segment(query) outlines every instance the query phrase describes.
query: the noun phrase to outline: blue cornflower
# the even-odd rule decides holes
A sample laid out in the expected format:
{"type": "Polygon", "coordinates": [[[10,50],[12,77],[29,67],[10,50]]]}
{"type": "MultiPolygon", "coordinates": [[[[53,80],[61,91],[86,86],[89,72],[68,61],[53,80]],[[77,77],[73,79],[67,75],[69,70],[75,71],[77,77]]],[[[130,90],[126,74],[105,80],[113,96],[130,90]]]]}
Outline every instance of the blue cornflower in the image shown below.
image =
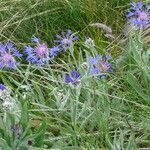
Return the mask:
{"type": "Polygon", "coordinates": [[[50,54],[52,57],[57,56],[57,55],[60,50],[58,46],[51,48],[50,49],[50,54]]]}
{"type": "Polygon", "coordinates": [[[29,45],[25,46],[25,51],[28,56],[27,57],[27,61],[31,63],[36,64],[43,65],[47,63],[51,60],[50,55],[50,47],[49,49],[45,43],[41,43],[41,40],[39,38],[35,37],[34,37],[30,39],[32,40],[31,41],[36,43],[36,46],[34,48],[29,45]]]}
{"type": "Polygon", "coordinates": [[[78,71],[74,70],[73,70],[69,73],[71,74],[65,74],[65,82],[68,83],[75,84],[76,85],[80,83],[79,77],[80,79],[80,73],[78,71]]]}
{"type": "Polygon", "coordinates": [[[150,5],[148,4],[149,5],[145,5],[141,2],[139,2],[135,3],[135,2],[131,4],[131,9],[128,11],[127,16],[128,19],[130,24],[136,26],[140,28],[145,28],[148,24],[150,20],[150,5]]]}
{"type": "Polygon", "coordinates": [[[66,36],[64,32],[61,33],[61,35],[57,35],[55,36],[59,39],[58,40],[54,40],[54,43],[55,41],[58,45],[58,46],[60,49],[65,51],[69,48],[73,46],[73,41],[77,40],[78,38],[78,37],[73,35],[71,30],[68,30],[66,34],[66,36]]]}
{"type": "Polygon", "coordinates": [[[6,87],[2,84],[0,84],[0,90],[2,90],[2,91],[6,89],[6,87]]]}
{"type": "MultiPolygon", "coordinates": [[[[107,61],[112,58],[110,57],[112,56],[106,55],[106,57],[104,57],[100,54],[101,55],[97,55],[97,57],[90,57],[89,60],[89,74],[92,75],[97,75],[97,74],[110,72],[112,71],[111,66],[111,64],[107,61]]],[[[101,78],[103,78],[107,75],[101,74],[103,75],[100,75],[101,78]]]]}
{"type": "Polygon", "coordinates": [[[5,67],[11,68],[15,68],[17,63],[17,60],[16,62],[15,57],[21,58],[20,57],[23,55],[19,53],[18,49],[13,46],[15,45],[9,42],[5,43],[7,44],[0,44],[0,69],[4,68],[5,67]]]}

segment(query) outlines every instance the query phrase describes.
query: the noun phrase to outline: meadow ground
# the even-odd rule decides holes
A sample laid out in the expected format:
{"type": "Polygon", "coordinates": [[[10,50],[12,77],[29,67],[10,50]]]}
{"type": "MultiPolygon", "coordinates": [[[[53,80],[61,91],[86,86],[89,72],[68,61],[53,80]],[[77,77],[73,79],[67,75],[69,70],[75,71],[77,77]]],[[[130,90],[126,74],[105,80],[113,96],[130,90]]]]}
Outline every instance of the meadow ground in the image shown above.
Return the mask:
{"type": "MultiPolygon", "coordinates": [[[[99,150],[134,150],[150,147],[150,71],[149,26],[139,29],[127,24],[127,12],[130,8],[131,0],[10,0],[0,0],[0,83],[0,150],[44,150],[48,149],[69,150],[99,150]],[[15,46],[9,44],[4,45],[8,41],[13,42],[15,46]],[[59,46],[56,46],[58,41],[59,46]],[[14,48],[17,47],[18,51],[14,48]]],[[[144,0],[143,6],[139,5],[141,13],[135,17],[146,19],[148,23],[150,19],[148,0],[144,0]]]]}

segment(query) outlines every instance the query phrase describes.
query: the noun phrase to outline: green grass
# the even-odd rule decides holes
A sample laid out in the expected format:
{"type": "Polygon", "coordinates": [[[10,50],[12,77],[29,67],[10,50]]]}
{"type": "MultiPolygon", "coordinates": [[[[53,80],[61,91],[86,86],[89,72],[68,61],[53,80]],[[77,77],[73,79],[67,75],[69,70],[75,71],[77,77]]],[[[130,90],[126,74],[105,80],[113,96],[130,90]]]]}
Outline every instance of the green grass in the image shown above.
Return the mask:
{"type": "MultiPolygon", "coordinates": [[[[120,39],[115,39],[115,41],[110,41],[105,38],[103,32],[99,29],[89,26],[90,23],[100,22],[106,24],[111,27],[115,36],[119,36],[122,32],[125,22],[125,16],[124,12],[129,6],[131,0],[47,0],[39,1],[30,0],[14,1],[0,0],[0,16],[1,20],[0,27],[0,31],[1,43],[9,40],[14,41],[22,52],[25,44],[30,43],[30,39],[32,35],[37,35],[50,46],[54,46],[53,42],[55,35],[70,28],[80,36],[79,42],[75,44],[74,51],[74,57],[68,52],[64,54],[60,54],[55,63],[44,67],[39,67],[25,64],[21,64],[17,70],[0,70],[1,81],[6,85],[12,88],[13,92],[11,96],[15,97],[15,101],[19,101],[21,106],[18,112],[22,112],[20,122],[22,125],[25,136],[20,143],[25,143],[27,139],[33,139],[34,147],[42,147],[44,141],[44,149],[77,150],[79,149],[96,150],[100,149],[105,150],[135,150],[139,148],[146,148],[150,147],[150,124],[149,126],[150,118],[150,73],[148,69],[149,65],[149,54],[148,45],[144,44],[140,38],[135,35],[134,37],[126,36],[127,40],[124,46],[118,44],[120,39]],[[110,74],[108,79],[104,80],[94,77],[85,76],[86,69],[81,65],[87,60],[86,55],[96,54],[96,51],[104,53],[107,49],[112,52],[113,56],[112,64],[114,73],[110,74]],[[67,72],[74,68],[79,68],[83,75],[81,87],[77,88],[72,88],[63,81],[64,72],[67,72]],[[83,43],[85,36],[90,36],[96,43],[96,49],[86,49],[83,43]],[[123,55],[124,59],[119,59],[118,53],[123,55]]],[[[8,122],[0,121],[0,137],[4,137],[6,141],[10,141],[7,144],[0,138],[0,149],[16,149],[8,138],[11,134],[7,136],[4,129],[9,129],[13,123],[13,117],[1,110],[1,119],[5,114],[8,122]]]]}
{"type": "Polygon", "coordinates": [[[19,43],[29,42],[30,37],[33,35],[38,35],[44,40],[51,44],[55,34],[57,34],[61,31],[69,28],[75,31],[79,31],[84,38],[86,34],[94,38],[98,41],[102,40],[102,36],[100,31],[96,29],[92,28],[88,26],[90,23],[99,22],[105,23],[113,28],[114,32],[120,31],[124,22],[124,10],[130,1],[116,0],[112,1],[102,0],[101,1],[97,0],[80,0],[76,1],[72,0],[54,0],[32,1],[28,0],[24,1],[10,1],[12,2],[6,0],[1,2],[1,24],[0,33],[2,40],[7,40],[9,39],[19,43]],[[111,11],[111,16],[110,14],[111,11]]]}

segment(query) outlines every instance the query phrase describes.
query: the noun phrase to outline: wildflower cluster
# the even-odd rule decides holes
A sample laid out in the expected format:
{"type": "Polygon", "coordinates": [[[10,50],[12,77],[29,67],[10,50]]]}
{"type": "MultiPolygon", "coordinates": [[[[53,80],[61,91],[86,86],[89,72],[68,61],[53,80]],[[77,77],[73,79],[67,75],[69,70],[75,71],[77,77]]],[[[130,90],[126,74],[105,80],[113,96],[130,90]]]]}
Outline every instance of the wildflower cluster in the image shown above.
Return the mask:
{"type": "Polygon", "coordinates": [[[60,50],[66,51],[67,49],[73,46],[73,41],[77,40],[78,38],[78,37],[73,35],[71,30],[68,30],[66,36],[64,32],[61,33],[61,35],[57,35],[55,36],[59,39],[58,40],[54,40],[54,42],[58,44],[57,46],[61,49],[60,50]]]}
{"type": "MultiPolygon", "coordinates": [[[[54,40],[55,44],[56,42],[58,44],[52,48],[49,48],[47,44],[41,41],[41,39],[36,37],[35,36],[31,38],[31,43],[32,41],[34,46],[28,45],[25,46],[25,53],[27,57],[26,58],[27,61],[32,64],[43,65],[47,64],[52,61],[52,59],[56,56],[57,56],[60,51],[65,51],[70,48],[73,47],[74,43],[73,42],[79,38],[73,34],[71,30],[68,30],[66,34],[63,32],[62,31],[61,35],[57,35],[58,40],[54,40]]],[[[7,43],[5,44],[1,44],[0,47],[0,58],[1,68],[5,67],[14,68],[16,67],[17,62],[15,57],[21,58],[22,56],[12,43],[7,43]]],[[[105,58],[107,58],[106,60],[102,60],[102,55],[98,55],[96,58],[90,57],[89,62],[86,63],[91,65],[88,66],[90,74],[91,75],[98,74],[101,72],[109,72],[110,70],[111,65],[108,62],[108,57],[105,58]]],[[[80,71],[72,70],[69,75],[67,72],[65,75],[65,82],[70,84],[77,85],[80,83],[81,74],[78,72],[80,71]]],[[[85,45],[88,49],[89,48],[95,47],[95,44],[93,40],[89,37],[87,39],[86,37],[85,45]]],[[[1,86],[1,89],[5,90],[5,86],[4,88],[2,84],[1,86]]]]}
{"type": "MultiPolygon", "coordinates": [[[[35,43],[35,46],[33,47],[29,45],[26,45],[25,48],[25,54],[27,55],[27,59],[26,59],[29,63],[41,65],[45,65],[45,64],[50,62],[53,57],[57,56],[58,52],[63,51],[61,50],[66,51],[69,47],[73,46],[73,41],[77,40],[77,37],[74,37],[71,30],[68,30],[66,36],[64,32],[62,32],[62,35],[57,35],[56,37],[60,39],[55,41],[58,45],[52,48],[48,48],[47,44],[46,43],[42,43],[40,39],[36,37],[32,37],[31,40],[31,41],[35,43]]],[[[22,55],[16,47],[14,47],[14,44],[10,42],[8,42],[4,44],[2,43],[0,43],[0,69],[7,68],[15,68],[18,63],[19,63],[17,59],[22,57],[22,55]]]]}
{"type": "MultiPolygon", "coordinates": [[[[88,66],[86,69],[88,68],[88,73],[91,77],[92,76],[98,75],[100,79],[101,78],[105,78],[107,77],[107,73],[112,72],[112,66],[111,68],[112,64],[108,61],[112,58],[111,57],[110,55],[107,55],[104,57],[100,54],[95,57],[89,57],[88,64],[87,62],[88,66]]],[[[81,81],[80,82],[81,75],[79,71],[73,70],[69,73],[71,74],[65,74],[65,82],[73,85],[79,85],[81,81]]]]}
{"type": "MultiPolygon", "coordinates": [[[[53,58],[57,56],[59,52],[64,52],[69,49],[73,47],[74,43],[78,38],[71,30],[68,30],[67,33],[63,32],[62,31],[60,35],[56,35],[57,40],[54,40],[55,46],[51,48],[49,48],[47,44],[44,42],[42,42],[40,38],[36,37],[35,36],[31,38],[32,45],[26,45],[25,48],[26,59],[29,63],[33,64],[42,65],[48,64],[52,62],[53,58]]],[[[150,5],[145,5],[141,2],[136,2],[138,3],[133,3],[131,4],[131,8],[132,9],[128,10],[127,16],[129,23],[133,25],[133,26],[137,26],[141,28],[145,28],[148,24],[150,19],[150,5]]],[[[88,74],[93,76],[98,74],[100,78],[106,78],[108,72],[112,72],[112,66],[110,62],[110,55],[103,56],[100,54],[94,57],[89,57],[87,62],[88,74]]],[[[15,68],[18,63],[18,58],[22,58],[22,54],[19,53],[18,49],[14,47],[15,46],[11,43],[9,42],[5,44],[0,44],[0,67],[1,69],[5,67],[8,68],[15,68]]],[[[80,80],[81,76],[79,72],[80,71],[73,70],[69,73],[65,74],[65,82],[67,83],[71,83],[75,85],[80,83],[80,80]]],[[[87,37],[84,44],[87,48],[94,48],[95,50],[95,44],[93,40],[89,37],[87,37]]],[[[113,30],[109,30],[110,34],[113,30]]],[[[3,89],[2,85],[1,84],[1,89],[3,89]]]]}
{"type": "MultiPolygon", "coordinates": [[[[53,136],[57,135],[62,136],[63,132],[61,132],[65,127],[69,127],[68,133],[66,135],[71,135],[76,128],[82,126],[83,131],[85,130],[87,134],[92,133],[98,133],[100,122],[96,119],[102,116],[102,125],[110,126],[111,125],[106,123],[109,122],[110,110],[112,117],[114,112],[120,104],[121,108],[118,110],[121,112],[125,110],[126,103],[123,103],[117,99],[125,90],[126,84],[129,88],[130,81],[133,87],[132,91],[138,92],[140,99],[143,98],[146,103],[149,99],[147,87],[149,82],[149,71],[147,68],[149,65],[149,60],[150,52],[143,51],[140,39],[136,44],[136,38],[128,49],[132,52],[125,56],[126,68],[122,67],[124,71],[118,71],[116,77],[112,79],[111,75],[114,70],[111,54],[107,52],[101,55],[97,50],[94,40],[87,36],[83,44],[84,52],[79,53],[79,55],[74,55],[73,50],[74,43],[78,38],[70,29],[66,33],[62,32],[60,35],[56,35],[57,40],[54,40],[55,45],[51,47],[39,38],[34,36],[31,39],[31,43],[26,45],[25,46],[21,54],[14,44],[10,42],[0,44],[0,69],[15,69],[21,60],[25,61],[30,64],[27,68],[27,71],[19,72],[23,77],[17,77],[13,80],[18,87],[15,93],[18,93],[18,99],[22,96],[22,101],[20,102],[14,97],[11,89],[3,84],[0,84],[0,100],[2,108],[3,121],[6,126],[1,134],[4,138],[8,139],[8,143],[14,143],[13,149],[20,149],[24,146],[28,149],[32,146],[34,147],[38,145],[41,148],[46,145],[49,149],[53,143],[58,147],[62,142],[55,140],[48,145],[45,139],[45,131],[53,132],[49,134],[53,136]],[[59,53],[64,53],[69,50],[70,54],[68,57],[69,62],[74,61],[68,65],[66,61],[63,64],[62,70],[59,69],[61,65],[50,68],[51,66],[40,70],[36,70],[33,74],[32,66],[30,69],[30,65],[45,66],[53,62],[53,59],[59,55],[59,53]],[[54,124],[55,126],[60,119],[65,119],[65,122],[60,130],[54,129],[54,133],[50,128],[54,125],[50,124],[54,119],[54,124]],[[63,77],[58,76],[55,79],[55,74],[63,72],[63,77]],[[46,120],[43,118],[43,123],[40,127],[40,123],[42,119],[42,114],[45,114],[46,120]],[[127,60],[129,61],[130,71],[124,73],[128,68],[127,60]],[[28,116],[28,114],[36,111],[39,112],[36,118],[36,113],[28,116]],[[66,69],[64,66],[71,68],[69,71],[64,72],[66,69]],[[30,104],[30,111],[26,101],[29,100],[30,104]],[[50,109],[43,106],[52,104],[50,109]],[[47,118],[50,118],[48,129],[47,126],[47,118]],[[5,132],[10,132],[10,140],[5,132]],[[120,84],[120,81],[126,81],[124,85],[120,84]],[[26,78],[26,72],[28,74],[31,69],[31,73],[26,78]],[[146,80],[143,80],[142,75],[143,73],[146,78],[146,80]],[[77,56],[79,56],[79,64],[76,60],[77,56]],[[61,115],[57,119],[53,118],[57,115],[61,115]],[[61,77],[64,83],[58,81],[61,77]],[[142,78],[142,84],[137,80],[142,78]],[[67,121],[72,125],[71,129],[67,121]],[[20,105],[25,103],[24,108],[20,105]],[[70,87],[76,88],[73,91],[70,87]],[[36,133],[32,134],[35,128],[36,133]],[[142,89],[140,94],[140,84],[142,89]],[[55,113],[50,116],[50,114],[55,111],[55,113]],[[136,66],[141,69],[138,71],[136,66]],[[21,84],[15,80],[21,81],[21,84]],[[133,70],[135,66],[137,70],[133,70]],[[121,78],[117,78],[120,74],[121,78]],[[95,123],[94,127],[91,123],[95,123]],[[136,74],[139,77],[136,79],[136,74]],[[7,128],[7,123],[10,124],[7,128]],[[98,113],[101,115],[94,115],[98,113]],[[39,83],[37,82],[40,77],[39,83]],[[145,66],[144,63],[148,63],[145,66]],[[69,87],[63,87],[64,85],[69,87]],[[142,69],[142,74],[140,73],[142,69]],[[107,82],[110,78],[111,80],[107,82]],[[84,83],[84,78],[86,82],[84,83]],[[46,83],[48,81],[51,83],[46,83]],[[38,103],[39,100],[40,106],[38,103]]],[[[132,3],[131,8],[127,13],[127,17],[130,24],[137,27],[138,31],[147,27],[150,19],[149,9],[150,11],[150,5],[145,5],[141,2],[136,3],[132,3]]],[[[71,145],[76,144],[76,138],[70,141],[70,136],[67,136],[67,138],[63,144],[71,145]]],[[[95,24],[108,31],[109,34],[104,35],[111,35],[112,31],[101,24],[95,24]]],[[[126,100],[131,94],[132,90],[129,94],[121,96],[126,100]]],[[[134,95],[133,100],[138,97],[134,95]]],[[[115,129],[111,128],[111,132],[115,129]]],[[[46,133],[46,137],[50,135],[46,133]]],[[[100,139],[105,139],[105,136],[100,139]]],[[[118,66],[119,69],[122,68],[118,66]]]]}
{"type": "Polygon", "coordinates": [[[50,50],[45,43],[41,43],[41,40],[39,38],[33,37],[31,40],[31,41],[36,43],[36,46],[34,48],[28,45],[29,46],[25,46],[25,51],[27,55],[27,61],[31,63],[35,63],[40,65],[44,65],[44,64],[49,62],[50,60],[50,50]]]}
{"type": "Polygon", "coordinates": [[[131,4],[131,8],[128,12],[127,15],[128,20],[130,24],[136,26],[140,28],[146,28],[150,20],[150,6],[149,4],[145,5],[141,2],[137,2],[136,4],[135,2],[131,4]]]}
{"type": "Polygon", "coordinates": [[[80,73],[78,71],[74,70],[72,70],[70,74],[65,74],[65,82],[67,83],[71,83],[75,85],[79,84],[80,82],[79,77],[80,79],[80,73]]]}
{"type": "MultiPolygon", "coordinates": [[[[95,56],[97,57],[90,57],[89,59],[89,63],[88,61],[89,65],[89,74],[92,75],[96,75],[102,73],[112,72],[111,66],[111,62],[110,64],[109,61],[111,58],[111,56],[110,55],[106,55],[106,57],[104,57],[100,54],[100,55],[95,56]]],[[[100,75],[101,79],[102,78],[106,77],[106,75],[100,75]]]]}
{"type": "Polygon", "coordinates": [[[13,43],[7,42],[9,43],[4,44],[0,44],[0,67],[1,69],[5,67],[12,68],[14,68],[18,62],[16,61],[15,57],[21,58],[20,57],[23,55],[19,53],[18,49],[14,47],[13,43]]]}
{"type": "MultiPolygon", "coordinates": [[[[67,33],[63,32],[62,31],[60,35],[56,35],[56,40],[53,41],[57,44],[53,48],[49,48],[47,44],[43,42],[39,38],[35,37],[35,36],[31,38],[31,40],[34,44],[34,46],[28,45],[25,46],[25,53],[27,56],[26,60],[30,63],[33,64],[44,65],[49,63],[52,62],[52,59],[57,56],[59,52],[63,51],[63,52],[72,47],[73,47],[74,43],[78,38],[71,30],[68,30],[67,33]]],[[[136,4],[135,2],[131,4],[131,8],[127,11],[127,15],[128,21],[131,25],[136,26],[140,28],[146,28],[150,20],[150,6],[149,4],[145,5],[141,2],[137,2],[136,4]]],[[[13,44],[9,42],[5,44],[0,43],[0,67],[1,69],[6,68],[15,68],[18,63],[18,58],[21,58],[22,56],[17,48],[15,48],[13,44]]],[[[93,66],[91,69],[90,74],[99,74],[97,73],[106,70],[104,69],[109,70],[110,66],[107,61],[104,64],[104,59],[102,62],[101,58],[95,58],[95,62],[91,58],[92,63],[96,63],[97,64],[93,64],[93,66]],[[100,63],[97,63],[96,61],[100,61],[100,63]],[[99,64],[101,67],[96,66],[99,64]],[[103,69],[101,68],[104,67],[103,69]]],[[[85,46],[88,48],[95,47],[94,41],[91,38],[87,37],[85,42],[85,46]]]]}

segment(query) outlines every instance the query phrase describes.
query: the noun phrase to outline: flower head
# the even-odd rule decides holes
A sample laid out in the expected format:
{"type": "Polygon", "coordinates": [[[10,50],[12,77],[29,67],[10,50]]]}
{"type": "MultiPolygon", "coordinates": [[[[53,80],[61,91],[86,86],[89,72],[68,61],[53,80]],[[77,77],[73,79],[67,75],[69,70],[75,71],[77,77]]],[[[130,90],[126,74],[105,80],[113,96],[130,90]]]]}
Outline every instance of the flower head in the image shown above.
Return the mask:
{"type": "Polygon", "coordinates": [[[33,143],[33,141],[32,140],[28,140],[27,143],[28,145],[32,145],[33,143]]]}
{"type": "Polygon", "coordinates": [[[27,61],[31,63],[42,65],[44,65],[44,64],[49,62],[51,60],[50,55],[50,50],[45,43],[40,43],[40,39],[36,37],[33,37],[32,39],[31,37],[31,41],[36,43],[36,46],[34,48],[28,45],[29,46],[25,46],[25,51],[28,56],[27,57],[27,61]]]}
{"type": "Polygon", "coordinates": [[[69,73],[71,74],[65,74],[65,82],[67,83],[71,83],[76,85],[80,83],[79,76],[80,78],[80,73],[78,71],[74,70],[73,70],[69,73]]]}
{"type": "Polygon", "coordinates": [[[135,2],[131,4],[131,9],[128,11],[127,16],[128,19],[130,24],[135,25],[133,26],[138,26],[140,28],[145,28],[149,22],[150,20],[150,5],[145,5],[141,2],[137,2],[136,4],[135,2]]]}
{"type": "Polygon", "coordinates": [[[0,89],[1,91],[6,90],[6,87],[2,84],[0,84],[0,89]]]}
{"type": "MultiPolygon", "coordinates": [[[[92,75],[97,75],[97,74],[110,72],[112,71],[111,69],[111,65],[108,61],[111,57],[108,55],[106,55],[106,57],[101,56],[103,55],[99,55],[96,57],[90,57],[89,60],[89,74],[92,75]]],[[[101,78],[105,77],[105,75],[100,75],[101,78]]]]}
{"type": "Polygon", "coordinates": [[[55,40],[53,41],[57,43],[59,48],[62,50],[66,51],[67,49],[73,46],[73,41],[77,40],[79,38],[77,36],[73,36],[72,31],[70,30],[68,30],[66,34],[66,36],[64,32],[61,33],[61,35],[56,35],[56,36],[58,39],[59,40],[55,40]]]}
{"type": "Polygon", "coordinates": [[[15,124],[13,127],[12,125],[12,130],[15,135],[16,139],[20,139],[22,133],[21,129],[21,125],[19,123],[15,124]]]}
{"type": "Polygon", "coordinates": [[[54,47],[50,49],[50,54],[52,57],[57,56],[57,55],[60,50],[58,46],[54,47]]]}
{"type": "Polygon", "coordinates": [[[5,67],[10,68],[15,68],[17,63],[16,59],[15,61],[15,57],[16,57],[20,58],[22,55],[22,53],[21,55],[17,49],[16,49],[12,43],[9,42],[5,44],[0,44],[0,67],[1,69],[5,67]]]}

